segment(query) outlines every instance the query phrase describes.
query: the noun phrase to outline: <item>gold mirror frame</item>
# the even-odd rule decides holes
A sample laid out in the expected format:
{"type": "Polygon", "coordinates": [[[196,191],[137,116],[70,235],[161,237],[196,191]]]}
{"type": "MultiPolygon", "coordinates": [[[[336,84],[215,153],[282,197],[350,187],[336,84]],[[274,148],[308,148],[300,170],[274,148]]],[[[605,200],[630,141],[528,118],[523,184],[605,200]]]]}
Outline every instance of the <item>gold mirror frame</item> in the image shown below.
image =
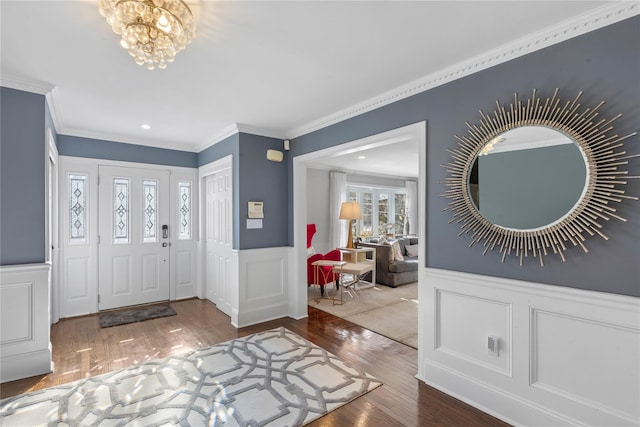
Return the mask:
{"type": "Polygon", "coordinates": [[[613,129],[612,123],[619,118],[621,114],[609,120],[604,119],[596,120],[604,100],[595,107],[579,111],[581,92],[571,101],[564,103],[558,98],[558,89],[544,101],[538,97],[534,88],[532,96],[523,103],[516,92],[514,101],[507,109],[496,100],[496,108],[492,115],[486,115],[480,110],[481,120],[476,126],[466,122],[469,135],[461,137],[454,135],[459,142],[457,148],[448,151],[453,159],[450,163],[441,166],[447,169],[448,175],[443,182],[447,189],[442,196],[450,200],[444,211],[453,212],[453,217],[448,223],[460,223],[462,230],[457,236],[472,233],[470,247],[482,241],[484,248],[483,255],[497,247],[502,255],[502,262],[512,253],[520,259],[520,265],[524,264],[524,258],[531,256],[539,258],[540,265],[544,267],[544,258],[551,251],[566,261],[565,254],[569,242],[574,246],[580,246],[587,254],[586,238],[598,235],[607,240],[607,236],[603,233],[601,221],[613,218],[626,222],[609,203],[620,203],[624,199],[638,200],[637,197],[625,195],[622,186],[626,184],[628,179],[639,177],[630,175],[619,167],[628,164],[628,159],[639,155],[627,156],[623,149],[624,139],[637,135],[637,131],[627,136],[610,135],[613,129]],[[469,191],[469,176],[472,165],[481,149],[494,138],[514,128],[531,125],[548,127],[563,133],[573,140],[580,148],[585,158],[588,178],[582,197],[570,212],[554,223],[534,230],[509,229],[492,223],[482,216],[472,201],[469,191]]]}

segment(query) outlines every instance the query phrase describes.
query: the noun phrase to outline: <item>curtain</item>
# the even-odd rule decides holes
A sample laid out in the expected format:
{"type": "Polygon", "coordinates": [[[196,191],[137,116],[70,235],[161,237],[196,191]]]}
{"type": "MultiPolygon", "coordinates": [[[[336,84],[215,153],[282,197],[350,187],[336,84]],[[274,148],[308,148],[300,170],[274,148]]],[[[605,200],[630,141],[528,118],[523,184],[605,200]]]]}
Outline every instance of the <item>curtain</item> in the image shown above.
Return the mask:
{"type": "Polygon", "coordinates": [[[347,174],[342,172],[332,171],[329,174],[330,191],[329,196],[329,222],[331,235],[329,241],[332,248],[345,247],[348,236],[348,221],[338,219],[342,202],[347,201],[347,174]]]}
{"type": "Polygon", "coordinates": [[[419,230],[418,223],[418,205],[417,182],[408,180],[409,181],[405,181],[406,199],[406,216],[405,233],[408,234],[417,235],[419,230]]]}

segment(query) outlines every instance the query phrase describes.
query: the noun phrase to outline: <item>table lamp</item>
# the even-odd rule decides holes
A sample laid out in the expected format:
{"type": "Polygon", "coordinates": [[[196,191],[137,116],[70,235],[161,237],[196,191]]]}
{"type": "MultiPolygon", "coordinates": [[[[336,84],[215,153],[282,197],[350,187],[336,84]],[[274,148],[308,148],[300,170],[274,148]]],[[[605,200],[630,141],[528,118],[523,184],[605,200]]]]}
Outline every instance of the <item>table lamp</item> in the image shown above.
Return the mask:
{"type": "Polygon", "coordinates": [[[344,219],[349,220],[349,230],[347,244],[346,248],[354,248],[353,241],[353,220],[360,219],[362,218],[362,215],[359,203],[352,201],[347,202],[343,202],[340,210],[339,219],[344,219]]]}

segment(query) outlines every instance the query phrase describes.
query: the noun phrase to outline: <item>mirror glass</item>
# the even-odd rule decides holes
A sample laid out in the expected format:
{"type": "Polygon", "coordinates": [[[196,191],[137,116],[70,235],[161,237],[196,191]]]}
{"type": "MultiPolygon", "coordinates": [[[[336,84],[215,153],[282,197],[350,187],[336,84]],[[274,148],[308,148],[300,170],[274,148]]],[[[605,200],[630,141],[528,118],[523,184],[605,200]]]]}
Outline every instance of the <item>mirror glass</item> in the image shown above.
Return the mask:
{"type": "Polygon", "coordinates": [[[498,136],[485,145],[475,159],[468,180],[470,197],[481,215],[490,222],[505,228],[520,230],[531,230],[547,226],[556,222],[572,211],[581,198],[586,187],[588,176],[585,158],[578,144],[562,132],[542,126],[523,126],[508,131],[498,136]]]}

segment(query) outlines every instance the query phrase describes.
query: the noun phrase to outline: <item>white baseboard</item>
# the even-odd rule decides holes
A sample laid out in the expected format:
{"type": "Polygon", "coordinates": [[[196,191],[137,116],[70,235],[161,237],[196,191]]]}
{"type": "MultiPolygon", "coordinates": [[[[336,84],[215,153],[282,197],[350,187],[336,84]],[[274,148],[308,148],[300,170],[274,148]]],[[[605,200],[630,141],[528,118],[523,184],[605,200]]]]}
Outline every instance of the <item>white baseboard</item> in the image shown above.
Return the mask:
{"type": "Polygon", "coordinates": [[[51,348],[17,355],[1,357],[0,368],[0,374],[1,382],[6,382],[48,373],[52,372],[53,368],[51,348]]]}
{"type": "Polygon", "coordinates": [[[421,291],[421,313],[419,379],[484,411],[515,425],[577,425],[640,426],[640,363],[640,298],[435,269],[426,269],[421,291]],[[487,348],[487,336],[497,337],[499,344],[499,355],[490,354],[487,348]]]}

